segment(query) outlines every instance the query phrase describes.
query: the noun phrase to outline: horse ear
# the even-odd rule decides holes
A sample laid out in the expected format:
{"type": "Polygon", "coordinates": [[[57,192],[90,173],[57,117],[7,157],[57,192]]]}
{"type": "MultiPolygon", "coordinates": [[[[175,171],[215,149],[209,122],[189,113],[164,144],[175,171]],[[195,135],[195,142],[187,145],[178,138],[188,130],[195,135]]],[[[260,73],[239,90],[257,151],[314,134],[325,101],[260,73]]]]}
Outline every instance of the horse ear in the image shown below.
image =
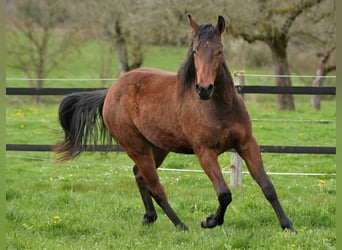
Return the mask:
{"type": "Polygon", "coordinates": [[[221,34],[224,32],[225,28],[225,21],[223,16],[219,15],[218,18],[218,22],[216,26],[217,29],[220,33],[221,34]]]}
{"type": "Polygon", "coordinates": [[[193,34],[196,34],[198,29],[198,25],[192,18],[190,14],[188,14],[188,16],[189,22],[193,32],[193,34]]]}

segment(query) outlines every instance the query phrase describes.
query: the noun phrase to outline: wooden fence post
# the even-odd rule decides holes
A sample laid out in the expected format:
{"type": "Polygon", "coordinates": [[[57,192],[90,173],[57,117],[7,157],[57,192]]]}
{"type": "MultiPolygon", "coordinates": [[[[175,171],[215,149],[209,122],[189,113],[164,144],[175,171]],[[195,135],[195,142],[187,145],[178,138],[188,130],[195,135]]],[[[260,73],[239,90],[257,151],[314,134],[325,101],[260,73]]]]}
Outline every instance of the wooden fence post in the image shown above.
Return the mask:
{"type": "MultiPolygon", "coordinates": [[[[230,183],[232,187],[238,187],[238,188],[242,187],[242,163],[243,161],[239,154],[235,152],[231,153],[230,175],[230,183]]],[[[244,86],[245,79],[244,72],[240,71],[236,71],[238,72],[234,72],[234,84],[244,86]]],[[[242,93],[242,97],[244,97],[243,95],[242,93]]]]}
{"type": "Polygon", "coordinates": [[[234,152],[232,153],[231,154],[230,174],[230,183],[232,187],[238,187],[238,188],[242,187],[242,158],[240,157],[238,153],[234,152]]]}

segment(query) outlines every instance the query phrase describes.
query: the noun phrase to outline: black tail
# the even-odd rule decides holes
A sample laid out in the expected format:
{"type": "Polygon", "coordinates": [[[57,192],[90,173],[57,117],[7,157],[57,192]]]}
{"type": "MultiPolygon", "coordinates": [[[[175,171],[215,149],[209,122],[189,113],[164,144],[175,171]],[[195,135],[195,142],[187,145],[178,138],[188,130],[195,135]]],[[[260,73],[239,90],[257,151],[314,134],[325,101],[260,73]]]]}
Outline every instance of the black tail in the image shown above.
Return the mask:
{"type": "Polygon", "coordinates": [[[63,154],[58,160],[67,160],[72,159],[79,155],[82,151],[82,149],[90,143],[95,146],[98,142],[105,143],[111,142],[111,137],[103,122],[102,111],[105,98],[108,90],[99,90],[88,92],[73,93],[64,98],[59,107],[59,120],[64,132],[64,139],[54,147],[54,151],[63,154]]]}

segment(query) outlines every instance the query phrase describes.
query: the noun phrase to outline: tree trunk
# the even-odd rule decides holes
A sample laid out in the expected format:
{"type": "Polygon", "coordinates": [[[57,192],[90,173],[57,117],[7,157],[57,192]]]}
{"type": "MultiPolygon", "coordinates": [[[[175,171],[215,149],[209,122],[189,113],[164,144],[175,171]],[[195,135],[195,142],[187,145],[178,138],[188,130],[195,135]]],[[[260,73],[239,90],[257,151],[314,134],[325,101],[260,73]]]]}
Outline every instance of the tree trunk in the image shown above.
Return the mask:
{"type": "MultiPolygon", "coordinates": [[[[288,64],[286,52],[286,45],[284,41],[279,41],[278,39],[278,45],[280,42],[281,46],[271,46],[273,64],[274,66],[274,72],[276,76],[275,78],[276,82],[276,86],[292,86],[291,78],[289,77],[282,77],[282,75],[290,75],[289,65],[288,64]]],[[[295,108],[294,100],[293,95],[278,94],[277,97],[277,102],[279,111],[280,110],[294,110],[295,108]]]]}
{"type": "Polygon", "coordinates": [[[128,71],[129,69],[127,52],[126,43],[125,39],[123,33],[122,35],[121,25],[118,20],[115,24],[116,38],[116,45],[119,61],[119,75],[120,75],[128,71]]]}
{"type": "MultiPolygon", "coordinates": [[[[45,59],[45,54],[43,52],[39,52],[39,58],[40,56],[39,63],[37,69],[36,77],[37,77],[35,86],[37,90],[38,89],[41,89],[43,87],[44,83],[44,69],[45,63],[44,65],[45,59]]],[[[40,103],[41,101],[41,97],[40,95],[36,95],[34,98],[34,100],[36,103],[40,103]]]]}
{"type": "Polygon", "coordinates": [[[141,67],[141,66],[143,63],[143,55],[141,43],[137,42],[132,46],[132,49],[133,61],[131,65],[129,65],[129,70],[135,69],[141,67]]]}
{"type": "Polygon", "coordinates": [[[143,55],[141,47],[141,44],[138,42],[134,42],[132,48],[132,54],[133,60],[132,64],[129,64],[126,40],[121,30],[121,26],[119,22],[120,21],[117,21],[115,26],[116,34],[116,46],[118,54],[119,60],[119,75],[123,74],[124,73],[133,69],[139,68],[142,65],[143,61],[143,55]]]}
{"type": "MultiPolygon", "coordinates": [[[[336,67],[332,66],[328,67],[328,62],[330,55],[333,50],[335,50],[335,47],[334,47],[324,54],[320,53],[316,54],[319,59],[319,67],[317,71],[316,72],[316,76],[313,82],[313,86],[316,87],[322,87],[324,83],[326,74],[331,71],[336,69],[336,67]]],[[[312,95],[311,100],[311,104],[312,108],[316,110],[320,110],[320,107],[321,99],[320,95],[312,95]]]]}
{"type": "MultiPolygon", "coordinates": [[[[322,87],[325,80],[324,76],[327,75],[321,67],[317,70],[316,75],[316,76],[313,82],[313,86],[316,87],[322,87]]],[[[319,95],[312,95],[311,100],[311,104],[312,108],[316,110],[320,110],[321,105],[321,96],[319,95]]]]}
{"type": "Polygon", "coordinates": [[[119,75],[121,75],[128,71],[129,70],[127,52],[125,40],[123,37],[118,37],[116,41],[116,45],[119,61],[119,75]]]}
{"type": "Polygon", "coordinates": [[[106,87],[108,79],[113,77],[112,66],[113,59],[114,55],[114,49],[113,44],[109,45],[108,49],[106,49],[104,44],[102,43],[100,43],[101,48],[100,49],[101,63],[100,72],[101,86],[102,88],[106,87]]]}
{"type": "MultiPolygon", "coordinates": [[[[36,68],[36,79],[37,77],[36,84],[36,88],[39,89],[43,88],[44,84],[45,73],[47,52],[48,44],[50,36],[49,34],[49,30],[48,28],[44,28],[43,32],[43,36],[40,44],[37,45],[38,59],[37,65],[36,68]]],[[[41,97],[42,96],[39,95],[35,96],[35,100],[36,104],[41,102],[41,97]]]]}

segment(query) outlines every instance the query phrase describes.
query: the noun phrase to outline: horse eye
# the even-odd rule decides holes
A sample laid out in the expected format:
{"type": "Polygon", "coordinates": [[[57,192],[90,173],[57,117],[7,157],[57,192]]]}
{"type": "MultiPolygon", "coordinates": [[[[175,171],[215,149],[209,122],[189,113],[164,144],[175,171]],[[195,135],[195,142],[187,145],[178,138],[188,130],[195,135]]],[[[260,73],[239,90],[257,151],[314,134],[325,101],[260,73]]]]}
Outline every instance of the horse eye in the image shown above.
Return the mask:
{"type": "Polygon", "coordinates": [[[193,51],[193,55],[196,55],[197,53],[194,49],[193,51]]]}
{"type": "Polygon", "coordinates": [[[224,52],[221,50],[217,52],[217,56],[219,56],[224,52]]]}

